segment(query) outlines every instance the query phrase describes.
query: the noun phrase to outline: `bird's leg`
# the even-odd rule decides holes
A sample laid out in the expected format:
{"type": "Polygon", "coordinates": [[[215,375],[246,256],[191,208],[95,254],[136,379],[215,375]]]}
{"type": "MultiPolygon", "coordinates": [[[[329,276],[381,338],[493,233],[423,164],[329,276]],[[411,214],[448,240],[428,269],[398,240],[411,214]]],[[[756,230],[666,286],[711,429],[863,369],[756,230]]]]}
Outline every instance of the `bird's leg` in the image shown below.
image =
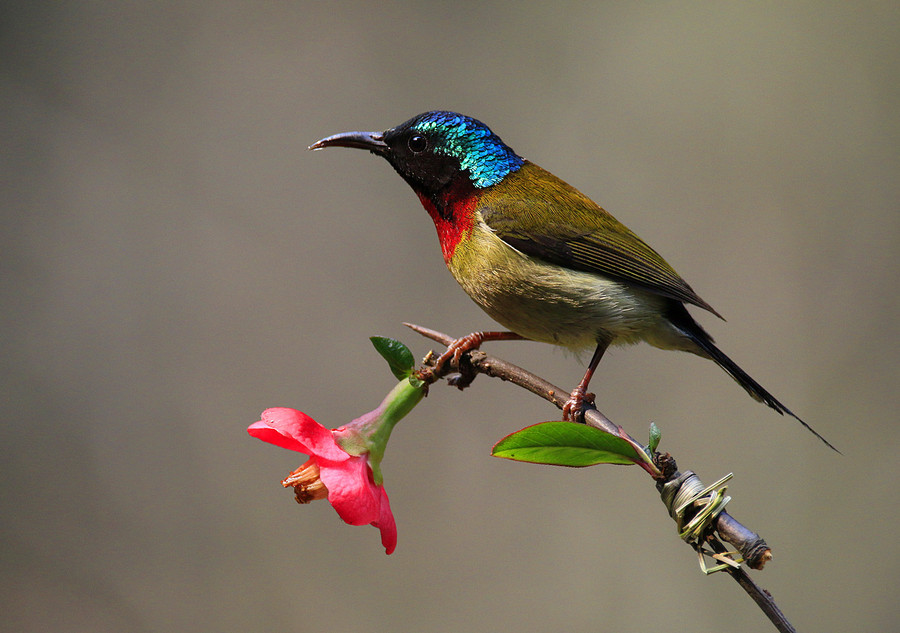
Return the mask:
{"type": "Polygon", "coordinates": [[[487,341],[510,340],[525,340],[522,336],[510,331],[488,331],[484,332],[474,332],[457,339],[450,344],[445,352],[438,357],[434,364],[435,371],[440,370],[447,362],[452,360],[452,364],[458,366],[461,356],[470,351],[478,349],[483,342],[487,341]]]}
{"type": "Polygon", "coordinates": [[[574,421],[579,421],[583,419],[584,411],[584,402],[588,386],[593,375],[609,344],[607,341],[599,341],[584,376],[579,384],[571,393],[563,408],[563,420],[574,421]]]}

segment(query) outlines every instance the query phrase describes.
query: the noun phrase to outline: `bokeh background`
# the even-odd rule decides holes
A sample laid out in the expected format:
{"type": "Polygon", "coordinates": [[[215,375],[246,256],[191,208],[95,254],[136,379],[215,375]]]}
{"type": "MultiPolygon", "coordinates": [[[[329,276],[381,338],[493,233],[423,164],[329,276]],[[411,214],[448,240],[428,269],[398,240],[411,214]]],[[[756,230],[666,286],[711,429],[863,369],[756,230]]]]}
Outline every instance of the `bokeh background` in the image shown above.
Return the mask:
{"type": "MultiPolygon", "coordinates": [[[[898,496],[896,490],[900,217],[900,4],[894,2],[694,3],[472,2],[4,2],[0,11],[0,169],[3,404],[0,530],[0,612],[8,631],[475,631],[772,630],[759,611],[727,575],[701,576],[692,552],[679,541],[646,475],[633,468],[554,469],[490,459],[491,443],[517,428],[557,415],[547,404],[501,382],[481,378],[465,394],[441,385],[395,432],[383,467],[399,529],[399,548],[386,558],[375,529],[346,527],[324,501],[300,508],[278,481],[304,458],[256,441],[244,432],[266,406],[293,406],[334,427],[375,406],[395,381],[366,339],[375,334],[399,337],[422,356],[431,346],[400,325],[409,320],[456,334],[493,326],[444,270],[432,224],[404,183],[378,158],[348,149],[309,153],[306,145],[328,134],[355,129],[384,130],[426,109],[454,109],[483,119],[516,150],[591,195],[655,247],[729,322],[698,314],[729,355],[845,452],[836,456],[796,424],[753,402],[710,362],[643,346],[610,352],[594,383],[603,412],[639,436],[655,420],[667,450],[709,482],[733,471],[731,512],[770,541],[776,560],[756,577],[801,631],[898,631],[898,496]]],[[[582,364],[548,345],[509,342],[488,348],[570,388],[581,376],[582,364]]]]}

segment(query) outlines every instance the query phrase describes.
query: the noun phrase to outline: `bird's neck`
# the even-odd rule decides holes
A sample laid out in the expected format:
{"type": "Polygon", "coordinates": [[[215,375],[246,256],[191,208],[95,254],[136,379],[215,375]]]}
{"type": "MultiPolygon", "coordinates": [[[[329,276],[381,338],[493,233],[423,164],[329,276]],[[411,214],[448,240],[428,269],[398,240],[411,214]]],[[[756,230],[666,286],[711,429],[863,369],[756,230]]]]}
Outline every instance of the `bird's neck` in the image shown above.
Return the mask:
{"type": "Polygon", "coordinates": [[[466,179],[453,182],[439,192],[430,195],[421,191],[415,191],[434,223],[437,231],[445,262],[449,263],[455,252],[457,245],[468,236],[474,226],[477,209],[478,194],[480,190],[476,188],[466,179]]]}

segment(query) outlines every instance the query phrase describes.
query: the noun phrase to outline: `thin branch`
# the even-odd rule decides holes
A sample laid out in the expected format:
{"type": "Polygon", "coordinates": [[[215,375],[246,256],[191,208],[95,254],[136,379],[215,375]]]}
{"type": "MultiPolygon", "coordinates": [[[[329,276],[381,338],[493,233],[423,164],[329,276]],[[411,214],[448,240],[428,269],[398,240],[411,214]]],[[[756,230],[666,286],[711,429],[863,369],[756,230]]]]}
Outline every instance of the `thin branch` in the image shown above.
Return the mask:
{"type": "MultiPolygon", "coordinates": [[[[540,377],[504,360],[475,349],[463,356],[469,362],[462,362],[459,367],[450,368],[449,363],[438,371],[430,368],[421,369],[422,377],[431,383],[454,372],[460,374],[447,381],[461,389],[467,387],[478,373],[513,383],[541,397],[561,409],[568,398],[568,392],[557,387],[540,377]]],[[[725,548],[718,539],[733,545],[752,569],[761,569],[772,557],[771,550],[760,536],[739,522],[723,510],[714,521],[712,534],[707,535],[706,542],[719,554],[725,553],[725,548]]],[[[771,595],[754,583],[741,567],[728,566],[726,570],[753,599],[780,632],[791,633],[795,630],[777,607],[771,595]]],[[[662,474],[658,476],[647,470],[656,480],[657,487],[661,493],[666,484],[673,485],[679,480],[694,474],[689,471],[679,472],[671,455],[657,455],[655,460],[662,474]]],[[[623,437],[643,446],[594,407],[589,405],[585,409],[585,423],[617,436],[623,437]]],[[[447,334],[409,323],[404,323],[418,333],[445,346],[449,346],[455,339],[447,334]]]]}
{"type": "MultiPolygon", "coordinates": [[[[744,569],[740,567],[736,568],[729,567],[726,570],[754,601],[775,626],[778,631],[785,633],[797,633],[795,629],[784,614],[775,603],[771,595],[764,589],[758,586],[744,569]]],[[[724,550],[721,544],[713,541],[710,546],[718,550],[724,550]]]]}

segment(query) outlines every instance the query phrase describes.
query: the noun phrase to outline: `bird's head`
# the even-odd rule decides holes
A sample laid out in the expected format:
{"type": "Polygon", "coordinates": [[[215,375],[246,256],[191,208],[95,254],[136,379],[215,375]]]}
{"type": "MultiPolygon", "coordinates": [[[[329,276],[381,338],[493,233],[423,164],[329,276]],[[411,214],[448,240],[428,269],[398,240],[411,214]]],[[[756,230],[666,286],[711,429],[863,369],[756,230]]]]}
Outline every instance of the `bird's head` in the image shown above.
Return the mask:
{"type": "Polygon", "coordinates": [[[525,162],[483,123],[468,116],[446,111],[431,111],[419,115],[398,126],[383,132],[348,132],[321,139],[309,147],[314,150],[334,146],[366,149],[386,159],[417,193],[435,201],[449,185],[466,182],[478,190],[498,183],[510,173],[518,170],[525,162]]]}

